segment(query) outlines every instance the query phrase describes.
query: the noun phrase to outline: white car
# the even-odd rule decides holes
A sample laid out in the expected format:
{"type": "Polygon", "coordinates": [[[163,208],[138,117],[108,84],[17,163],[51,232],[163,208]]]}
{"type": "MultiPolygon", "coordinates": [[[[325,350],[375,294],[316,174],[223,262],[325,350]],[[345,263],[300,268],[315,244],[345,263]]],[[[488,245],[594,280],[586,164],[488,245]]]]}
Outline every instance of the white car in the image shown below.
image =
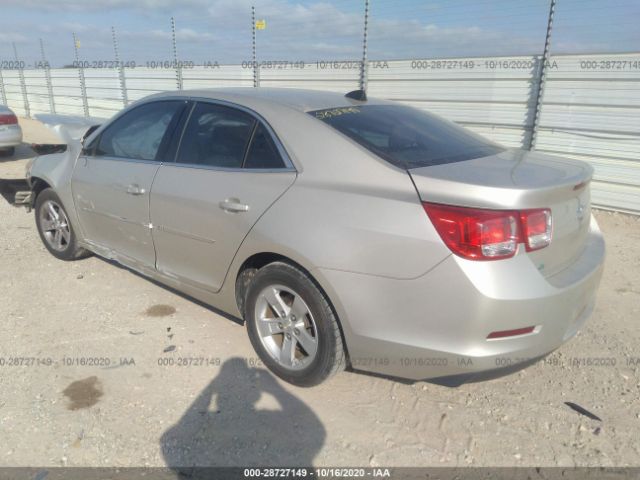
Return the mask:
{"type": "Polygon", "coordinates": [[[22,131],[17,118],[13,111],[6,106],[0,105],[0,154],[14,155],[15,147],[22,143],[22,131]]]}

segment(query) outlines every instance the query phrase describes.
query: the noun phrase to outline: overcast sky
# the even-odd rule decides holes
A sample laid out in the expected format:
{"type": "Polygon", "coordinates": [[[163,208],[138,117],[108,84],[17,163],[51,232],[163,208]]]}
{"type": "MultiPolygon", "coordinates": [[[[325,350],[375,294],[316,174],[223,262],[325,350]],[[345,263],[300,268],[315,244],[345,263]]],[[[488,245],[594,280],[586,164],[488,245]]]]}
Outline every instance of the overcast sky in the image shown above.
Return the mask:
{"type": "MultiPolygon", "coordinates": [[[[170,17],[176,18],[179,57],[182,61],[236,63],[251,59],[251,4],[255,5],[257,18],[266,20],[266,29],[257,32],[258,60],[303,60],[356,59],[361,56],[364,0],[0,0],[0,61],[14,58],[11,42],[15,42],[20,57],[31,65],[40,58],[38,39],[43,39],[48,60],[54,67],[70,63],[74,60],[72,33],[76,33],[80,41],[80,57],[86,60],[112,60],[114,56],[111,39],[111,26],[116,27],[122,60],[138,62],[172,60],[170,17]]],[[[550,0],[371,0],[369,59],[389,59],[534,54],[542,52],[550,0]]],[[[558,0],[552,40],[552,53],[614,52],[640,51],[640,2],[636,0],[558,0]]]]}

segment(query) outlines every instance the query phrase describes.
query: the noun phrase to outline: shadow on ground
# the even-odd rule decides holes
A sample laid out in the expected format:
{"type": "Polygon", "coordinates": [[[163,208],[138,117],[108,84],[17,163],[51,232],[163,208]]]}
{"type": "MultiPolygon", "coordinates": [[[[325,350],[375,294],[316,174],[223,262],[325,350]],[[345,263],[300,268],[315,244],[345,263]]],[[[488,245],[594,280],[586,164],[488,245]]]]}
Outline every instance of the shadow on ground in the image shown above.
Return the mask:
{"type": "Polygon", "coordinates": [[[29,187],[26,180],[16,179],[0,179],[0,194],[10,205],[15,205],[15,193],[19,191],[28,191],[29,187]]]}
{"type": "Polygon", "coordinates": [[[191,296],[157,280],[131,269],[115,260],[104,258],[105,257],[96,256],[97,259],[105,262],[112,266],[126,271],[142,279],[170,292],[218,315],[239,325],[244,326],[244,321],[242,318],[236,317],[213,306],[214,305],[207,304],[191,296]]]}
{"type": "Polygon", "coordinates": [[[245,359],[231,358],[222,365],[220,372],[197,397],[177,423],[165,432],[161,438],[160,443],[165,462],[180,476],[193,477],[198,467],[225,466],[312,466],[315,457],[324,444],[326,432],[320,420],[306,404],[280,386],[269,372],[263,369],[249,368],[245,359]]]}

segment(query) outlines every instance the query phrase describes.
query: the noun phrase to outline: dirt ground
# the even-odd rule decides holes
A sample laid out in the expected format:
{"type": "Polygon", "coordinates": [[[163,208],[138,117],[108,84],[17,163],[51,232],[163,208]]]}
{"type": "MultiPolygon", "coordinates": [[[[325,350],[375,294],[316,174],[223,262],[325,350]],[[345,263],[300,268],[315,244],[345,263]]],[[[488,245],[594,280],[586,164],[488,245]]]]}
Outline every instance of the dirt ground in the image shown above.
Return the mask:
{"type": "MultiPolygon", "coordinates": [[[[452,388],[421,382],[407,384],[346,371],[314,389],[297,389],[274,378],[259,366],[243,326],[154,283],[96,257],[67,264],[47,254],[36,232],[33,215],[0,200],[0,466],[125,466],[287,464],[331,466],[640,466],[640,218],[599,211],[595,213],[607,240],[608,256],[595,314],[579,335],[542,362],[504,378],[452,388]],[[602,419],[596,421],[569,408],[564,402],[576,403],[602,419]],[[15,366],[15,357],[28,359],[15,366]]],[[[33,154],[23,145],[12,158],[0,158],[0,179],[22,178],[25,161],[33,154]]],[[[37,122],[22,120],[26,142],[36,141],[42,133],[37,122]]]]}

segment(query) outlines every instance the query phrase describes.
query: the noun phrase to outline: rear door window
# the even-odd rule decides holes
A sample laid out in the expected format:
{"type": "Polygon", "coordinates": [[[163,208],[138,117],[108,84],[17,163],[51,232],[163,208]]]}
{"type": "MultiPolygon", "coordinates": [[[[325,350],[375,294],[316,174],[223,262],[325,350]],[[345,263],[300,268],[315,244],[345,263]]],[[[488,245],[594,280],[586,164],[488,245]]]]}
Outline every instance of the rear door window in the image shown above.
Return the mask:
{"type": "Polygon", "coordinates": [[[187,124],[181,141],[177,159],[178,163],[224,168],[241,168],[256,121],[249,115],[236,109],[216,104],[198,103],[193,110],[187,124]]]}
{"type": "Polygon", "coordinates": [[[451,163],[492,155],[501,152],[504,148],[454,123],[427,112],[402,105],[363,105],[365,106],[342,107],[308,112],[313,116],[334,128],[385,160],[400,168],[407,169],[451,163]]]}

